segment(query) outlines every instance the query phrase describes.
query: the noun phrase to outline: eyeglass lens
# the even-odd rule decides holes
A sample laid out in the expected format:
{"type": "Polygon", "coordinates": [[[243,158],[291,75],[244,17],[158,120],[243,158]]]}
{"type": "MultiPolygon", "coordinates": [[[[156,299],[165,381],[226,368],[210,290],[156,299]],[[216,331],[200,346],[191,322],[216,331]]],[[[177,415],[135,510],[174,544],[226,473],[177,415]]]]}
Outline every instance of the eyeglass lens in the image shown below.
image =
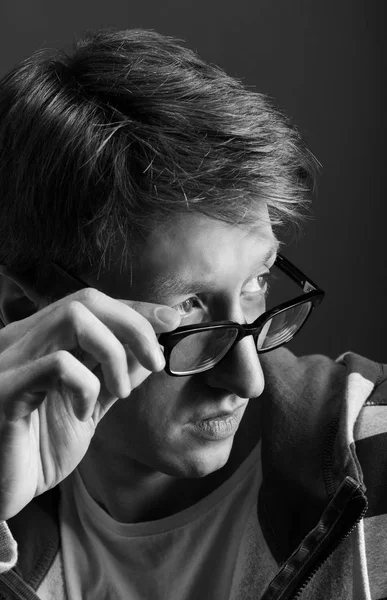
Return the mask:
{"type": "MultiPolygon", "coordinates": [[[[223,329],[215,329],[192,334],[182,339],[173,349],[170,356],[170,370],[176,374],[186,374],[211,368],[223,358],[234,342],[238,334],[238,329],[231,327],[223,329]]],[[[279,313],[265,323],[257,339],[257,350],[267,350],[280,346],[290,340],[302,325],[310,312],[312,304],[308,302],[279,313]]]]}
{"type": "Polygon", "coordinates": [[[300,328],[308,316],[312,307],[312,303],[308,302],[283,311],[275,315],[273,318],[266,322],[259,335],[257,341],[257,350],[266,350],[277,347],[289,341],[300,328]]]}
{"type": "Polygon", "coordinates": [[[198,369],[206,370],[221,360],[235,340],[238,334],[238,329],[230,327],[225,329],[216,329],[192,334],[182,339],[173,349],[170,356],[170,370],[177,374],[189,373],[198,369]]]}

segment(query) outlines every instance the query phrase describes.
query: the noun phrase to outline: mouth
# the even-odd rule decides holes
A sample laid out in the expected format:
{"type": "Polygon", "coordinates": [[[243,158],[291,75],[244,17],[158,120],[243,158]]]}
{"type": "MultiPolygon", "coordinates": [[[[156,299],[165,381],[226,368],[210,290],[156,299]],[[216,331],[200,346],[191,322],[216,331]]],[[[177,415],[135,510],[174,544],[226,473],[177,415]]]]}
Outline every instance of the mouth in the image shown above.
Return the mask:
{"type": "Polygon", "coordinates": [[[211,441],[224,440],[234,435],[239,427],[247,402],[246,400],[242,405],[231,411],[218,411],[218,412],[206,417],[190,423],[187,426],[190,432],[197,437],[211,441]]]}

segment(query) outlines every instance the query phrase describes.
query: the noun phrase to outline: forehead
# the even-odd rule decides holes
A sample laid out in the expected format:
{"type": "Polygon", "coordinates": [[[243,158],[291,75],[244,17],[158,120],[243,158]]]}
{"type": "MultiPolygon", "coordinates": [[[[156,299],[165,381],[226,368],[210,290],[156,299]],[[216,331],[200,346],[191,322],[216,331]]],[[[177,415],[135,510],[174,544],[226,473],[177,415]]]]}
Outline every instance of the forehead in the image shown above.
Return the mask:
{"type": "Polygon", "coordinates": [[[171,222],[156,229],[149,238],[138,262],[139,269],[135,269],[135,280],[138,284],[147,286],[153,297],[194,292],[220,287],[234,280],[245,279],[275,252],[277,244],[270,225],[266,223],[250,229],[235,226],[197,214],[192,214],[177,218],[171,222]]]}
{"type": "Polygon", "coordinates": [[[250,276],[254,275],[276,249],[278,245],[267,218],[252,228],[244,228],[229,224],[194,213],[174,217],[168,223],[157,226],[145,243],[136,249],[131,261],[131,268],[121,271],[121,254],[117,250],[117,257],[109,271],[100,274],[95,286],[113,297],[162,303],[170,296],[235,286],[250,276]]]}

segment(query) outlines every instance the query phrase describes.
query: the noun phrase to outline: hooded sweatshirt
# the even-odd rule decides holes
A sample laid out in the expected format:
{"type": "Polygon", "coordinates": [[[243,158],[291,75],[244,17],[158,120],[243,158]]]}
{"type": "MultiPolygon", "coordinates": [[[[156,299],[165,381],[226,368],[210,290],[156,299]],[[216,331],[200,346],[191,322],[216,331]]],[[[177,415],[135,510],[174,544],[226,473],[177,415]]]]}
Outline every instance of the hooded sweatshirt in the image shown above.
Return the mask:
{"type": "MultiPolygon", "coordinates": [[[[221,585],[209,595],[204,591],[199,597],[215,600],[291,600],[298,598],[305,600],[387,600],[387,367],[348,352],[336,361],[322,356],[296,357],[284,348],[262,355],[261,361],[266,381],[265,391],[259,399],[261,436],[259,452],[249,457],[249,469],[245,463],[215,493],[220,502],[209,501],[219,524],[219,531],[230,525],[230,515],[246,509],[246,525],[236,543],[234,573],[227,591],[221,585]],[[234,490],[245,477],[252,477],[248,493],[254,490],[254,503],[241,502],[234,490]],[[250,468],[254,456],[260,456],[256,460],[257,477],[250,468]],[[234,512],[224,509],[235,499],[234,512]]],[[[59,486],[34,500],[9,522],[0,524],[0,599],[37,599],[76,600],[69,596],[63,563],[67,561],[60,521],[61,490],[59,486]]],[[[213,566],[213,576],[221,582],[222,551],[209,545],[203,549],[203,561],[213,566]]],[[[182,592],[176,593],[172,574],[166,600],[182,600],[182,592]]],[[[202,505],[190,508],[201,518],[202,505]]],[[[186,593],[184,599],[195,600],[199,596],[186,593]]],[[[160,556],[161,566],[166,554],[162,552],[160,556]]],[[[186,555],[190,548],[188,535],[186,555]]]]}

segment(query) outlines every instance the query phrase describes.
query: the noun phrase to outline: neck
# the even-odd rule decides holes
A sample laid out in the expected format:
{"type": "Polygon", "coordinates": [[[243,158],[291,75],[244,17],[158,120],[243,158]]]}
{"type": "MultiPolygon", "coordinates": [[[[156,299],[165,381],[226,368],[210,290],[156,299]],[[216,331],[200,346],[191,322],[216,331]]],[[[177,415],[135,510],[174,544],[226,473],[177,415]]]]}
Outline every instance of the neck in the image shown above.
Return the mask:
{"type": "Polygon", "coordinates": [[[125,469],[121,465],[119,469],[112,468],[112,464],[102,466],[97,453],[89,450],[79,467],[80,474],[88,491],[95,501],[115,519],[120,522],[132,523],[157,520],[171,515],[181,511],[196,503],[216,487],[215,482],[221,483],[219,473],[210,475],[201,479],[182,479],[158,472],[151,471],[136,463],[128,464],[125,459],[125,469]]]}

